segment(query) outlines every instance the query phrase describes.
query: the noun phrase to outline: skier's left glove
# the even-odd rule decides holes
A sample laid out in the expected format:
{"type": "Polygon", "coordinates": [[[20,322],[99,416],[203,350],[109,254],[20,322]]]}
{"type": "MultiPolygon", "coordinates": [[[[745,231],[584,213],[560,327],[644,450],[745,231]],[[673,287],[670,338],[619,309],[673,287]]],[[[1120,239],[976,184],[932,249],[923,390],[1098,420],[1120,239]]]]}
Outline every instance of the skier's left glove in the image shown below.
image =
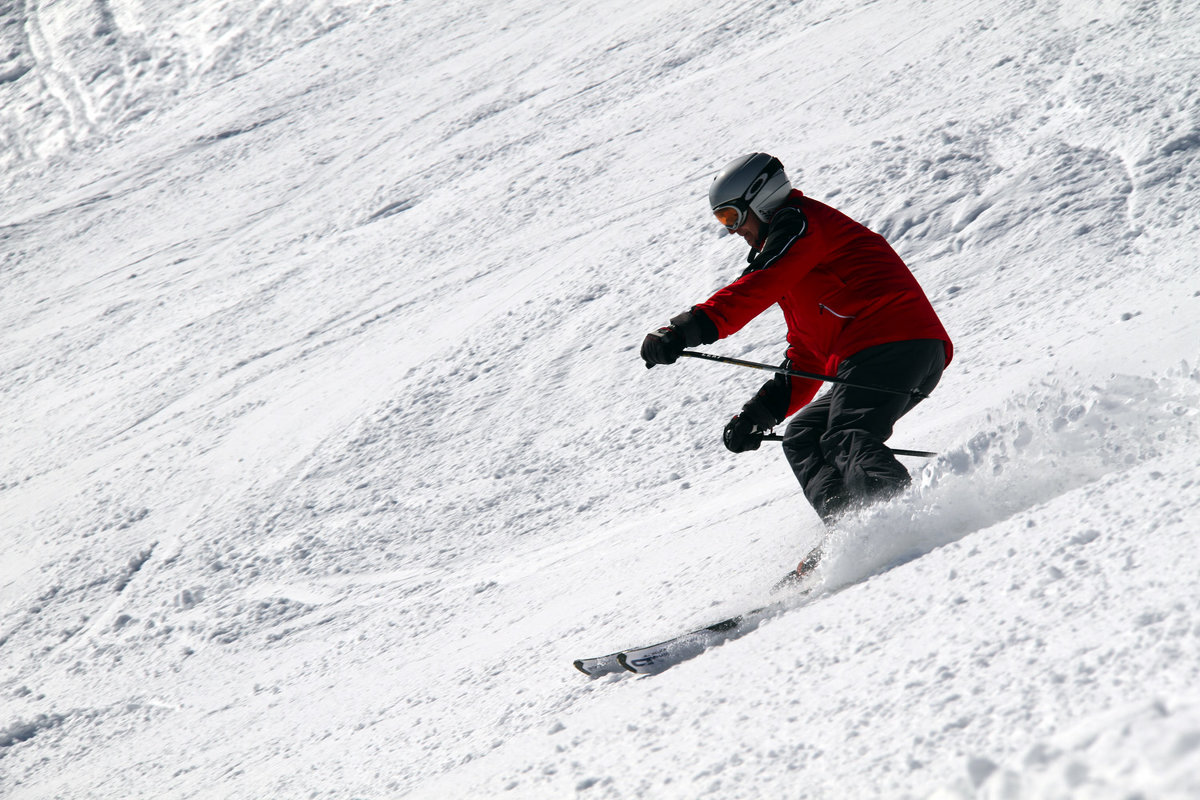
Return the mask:
{"type": "Polygon", "coordinates": [[[693,309],[673,317],[669,325],[658,329],[644,337],[640,353],[648,369],[659,364],[673,364],[686,348],[715,342],[719,337],[716,326],[701,309],[693,309]]]}
{"type": "Polygon", "coordinates": [[[734,416],[726,426],[723,435],[723,441],[727,449],[735,453],[757,450],[763,440],[763,435],[772,429],[778,422],[775,417],[762,401],[756,397],[747,403],[740,414],[734,416]]]}

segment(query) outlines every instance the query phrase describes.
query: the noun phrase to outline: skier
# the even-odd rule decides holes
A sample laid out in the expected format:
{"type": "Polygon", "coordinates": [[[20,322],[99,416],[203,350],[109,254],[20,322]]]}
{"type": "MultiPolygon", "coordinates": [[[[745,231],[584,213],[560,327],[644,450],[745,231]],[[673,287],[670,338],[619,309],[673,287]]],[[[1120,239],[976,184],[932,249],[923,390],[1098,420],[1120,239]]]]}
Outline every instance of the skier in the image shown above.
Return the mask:
{"type": "MultiPolygon", "coordinates": [[[[736,158],[715,176],[708,198],[719,223],[749,243],[748,265],[741,277],[646,336],[640,352],[647,368],[674,363],[686,348],[706,345],[734,334],[771,305],[780,305],[788,327],[785,368],[835,376],[856,383],[918,391],[921,395],[883,392],[838,384],[814,402],[820,381],[779,375],[768,381],[724,427],[723,442],[733,453],[756,450],[766,434],[792,414],[781,445],[808,501],[828,526],[848,510],[891,496],[909,485],[912,477],[884,443],[890,437],[894,423],[934,388],[952,357],[952,342],[915,277],[885,239],[840,212],[793,189],[780,161],[767,153],[754,153],[736,158]]],[[[796,570],[801,576],[817,563],[819,547],[796,570]]]]}

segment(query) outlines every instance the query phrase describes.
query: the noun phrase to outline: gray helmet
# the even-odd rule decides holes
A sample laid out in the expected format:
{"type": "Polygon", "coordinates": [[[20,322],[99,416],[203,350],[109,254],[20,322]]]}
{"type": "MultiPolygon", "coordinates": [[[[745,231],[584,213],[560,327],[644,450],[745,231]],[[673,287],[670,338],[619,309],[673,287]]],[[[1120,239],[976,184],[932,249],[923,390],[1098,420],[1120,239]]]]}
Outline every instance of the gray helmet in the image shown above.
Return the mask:
{"type": "Polygon", "coordinates": [[[792,188],[781,163],[777,158],[765,153],[752,153],[735,159],[725,166],[716,176],[709,190],[710,205],[715,214],[723,209],[734,209],[737,213],[726,212],[718,216],[729,231],[736,230],[745,220],[747,212],[751,211],[764,222],[769,222],[774,213],[786,200],[792,188]]]}

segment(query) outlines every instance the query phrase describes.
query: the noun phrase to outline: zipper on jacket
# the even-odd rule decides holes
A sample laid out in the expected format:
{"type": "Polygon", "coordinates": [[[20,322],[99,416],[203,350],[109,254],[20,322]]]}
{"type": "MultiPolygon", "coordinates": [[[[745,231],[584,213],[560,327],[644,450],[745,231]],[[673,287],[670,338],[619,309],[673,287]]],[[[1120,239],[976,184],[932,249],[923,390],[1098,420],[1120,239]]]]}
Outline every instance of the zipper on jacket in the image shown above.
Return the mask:
{"type": "Polygon", "coordinates": [[[818,303],[819,313],[823,313],[827,311],[831,314],[842,319],[852,320],[856,318],[855,315],[848,315],[840,314],[822,303],[818,303]]]}

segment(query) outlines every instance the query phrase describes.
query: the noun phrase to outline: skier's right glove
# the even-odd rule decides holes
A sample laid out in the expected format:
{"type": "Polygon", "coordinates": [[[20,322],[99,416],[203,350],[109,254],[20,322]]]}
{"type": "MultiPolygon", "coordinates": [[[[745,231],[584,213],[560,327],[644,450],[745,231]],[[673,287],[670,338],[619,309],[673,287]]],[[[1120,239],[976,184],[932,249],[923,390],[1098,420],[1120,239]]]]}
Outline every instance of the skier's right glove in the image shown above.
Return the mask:
{"type": "Polygon", "coordinates": [[[757,450],[763,440],[763,435],[778,424],[775,417],[761,400],[756,397],[747,403],[740,414],[734,416],[724,429],[723,441],[727,449],[735,453],[757,450]]]}
{"type": "Polygon", "coordinates": [[[651,368],[657,364],[662,365],[673,364],[687,346],[684,336],[673,326],[667,326],[658,329],[646,335],[641,348],[641,356],[647,368],[651,368]]]}
{"type": "Polygon", "coordinates": [[[658,364],[673,364],[686,348],[715,342],[719,337],[716,326],[701,309],[694,308],[670,319],[670,325],[656,330],[647,335],[643,341],[640,354],[648,369],[658,364]]]}

